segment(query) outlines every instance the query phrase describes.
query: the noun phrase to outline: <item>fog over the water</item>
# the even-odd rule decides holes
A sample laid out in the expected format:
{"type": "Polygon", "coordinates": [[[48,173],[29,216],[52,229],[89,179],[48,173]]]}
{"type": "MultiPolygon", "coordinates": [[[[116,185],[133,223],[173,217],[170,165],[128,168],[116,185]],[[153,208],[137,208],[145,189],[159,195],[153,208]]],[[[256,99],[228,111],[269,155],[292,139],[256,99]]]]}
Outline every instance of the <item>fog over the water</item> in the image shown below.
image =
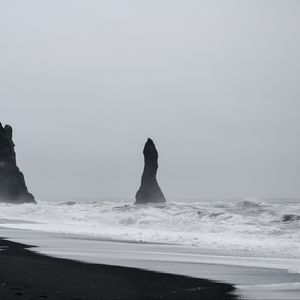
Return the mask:
{"type": "Polygon", "coordinates": [[[113,1],[70,0],[32,1],[0,1],[0,122],[13,125],[18,162],[25,176],[29,189],[37,198],[100,197],[133,197],[139,185],[143,166],[142,148],[148,136],[152,137],[159,151],[159,183],[168,200],[177,197],[300,197],[300,1],[210,1],[177,1],[173,0],[131,1],[127,0],[113,1]]]}

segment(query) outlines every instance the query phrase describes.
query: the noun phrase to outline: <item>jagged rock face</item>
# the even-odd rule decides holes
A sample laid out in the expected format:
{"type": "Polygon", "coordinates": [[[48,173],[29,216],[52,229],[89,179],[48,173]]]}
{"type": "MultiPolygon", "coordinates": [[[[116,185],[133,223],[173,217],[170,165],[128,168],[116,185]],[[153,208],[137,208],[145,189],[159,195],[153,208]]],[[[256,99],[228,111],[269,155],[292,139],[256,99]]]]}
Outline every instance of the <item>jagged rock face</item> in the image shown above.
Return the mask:
{"type": "Polygon", "coordinates": [[[136,204],[155,203],[162,203],[167,202],[158,184],[156,177],[158,166],[158,153],[156,149],[155,145],[151,139],[149,138],[146,143],[143,151],[145,164],[140,187],[136,194],[136,204]]]}
{"type": "Polygon", "coordinates": [[[3,128],[0,122],[0,201],[15,203],[35,202],[33,195],[28,192],[23,175],[20,171],[16,164],[16,157],[14,148],[15,146],[12,139],[12,127],[7,125],[3,128]]]}

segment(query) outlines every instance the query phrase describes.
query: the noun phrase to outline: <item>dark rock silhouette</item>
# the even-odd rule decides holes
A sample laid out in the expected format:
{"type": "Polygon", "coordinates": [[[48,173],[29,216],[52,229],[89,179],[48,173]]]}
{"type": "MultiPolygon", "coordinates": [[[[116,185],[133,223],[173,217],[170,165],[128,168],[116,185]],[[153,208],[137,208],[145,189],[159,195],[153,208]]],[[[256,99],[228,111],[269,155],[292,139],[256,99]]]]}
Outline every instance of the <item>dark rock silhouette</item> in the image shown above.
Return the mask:
{"type": "Polygon", "coordinates": [[[156,177],[158,166],[158,153],[156,149],[155,145],[152,140],[148,138],[143,151],[145,164],[140,187],[136,194],[136,204],[155,203],[162,203],[167,202],[158,184],[156,177]]]}
{"type": "Polygon", "coordinates": [[[281,221],[284,222],[289,222],[298,221],[300,220],[300,216],[295,214],[286,214],[282,216],[281,221]]]}
{"type": "Polygon", "coordinates": [[[0,201],[15,203],[35,202],[33,195],[28,192],[23,175],[20,171],[16,164],[16,156],[14,148],[15,146],[12,139],[12,127],[8,125],[3,126],[0,122],[0,201]]]}

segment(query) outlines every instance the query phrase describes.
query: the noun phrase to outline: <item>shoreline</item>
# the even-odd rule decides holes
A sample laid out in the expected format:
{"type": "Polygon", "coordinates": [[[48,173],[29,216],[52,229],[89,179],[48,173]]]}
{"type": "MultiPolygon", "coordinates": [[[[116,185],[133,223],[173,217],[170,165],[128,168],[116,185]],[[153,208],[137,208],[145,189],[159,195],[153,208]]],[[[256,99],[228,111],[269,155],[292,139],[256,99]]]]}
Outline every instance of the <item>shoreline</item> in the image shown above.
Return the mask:
{"type": "Polygon", "coordinates": [[[122,299],[217,299],[232,300],[237,298],[233,293],[235,289],[232,285],[208,280],[143,270],[142,269],[96,264],[85,263],[63,258],[57,258],[30,251],[33,246],[15,242],[0,238],[0,299],[16,299],[67,299],[73,300],[122,299]]]}
{"type": "Polygon", "coordinates": [[[246,259],[253,262],[249,265],[238,256],[229,256],[225,253],[208,253],[195,248],[152,244],[114,242],[95,239],[86,239],[80,236],[31,230],[5,228],[0,226],[0,235],[10,241],[27,245],[34,245],[29,251],[54,258],[63,259],[95,265],[105,265],[150,271],[167,275],[172,274],[197,279],[206,278],[214,282],[226,283],[235,288],[233,292],[239,299],[291,299],[299,299],[300,287],[300,274],[288,272],[284,261],[278,261],[275,268],[273,261],[270,266],[267,258],[263,265],[261,265],[262,259],[255,263],[255,257],[250,256],[246,259]]]}
{"type": "Polygon", "coordinates": [[[240,299],[262,300],[279,299],[299,299],[300,289],[300,275],[298,270],[299,264],[297,259],[287,260],[286,259],[255,257],[250,252],[248,256],[240,256],[241,253],[216,252],[192,247],[185,247],[173,245],[166,245],[138,243],[126,243],[118,241],[111,241],[88,238],[78,235],[21,229],[7,228],[4,224],[0,226],[0,235],[10,241],[20,243],[24,245],[35,245],[29,251],[54,258],[65,259],[90,264],[116,266],[134,269],[145,270],[163,274],[171,274],[201,279],[206,278],[214,282],[226,283],[235,288],[233,294],[240,299]],[[291,268],[291,262],[294,262],[293,270],[291,268]]]}

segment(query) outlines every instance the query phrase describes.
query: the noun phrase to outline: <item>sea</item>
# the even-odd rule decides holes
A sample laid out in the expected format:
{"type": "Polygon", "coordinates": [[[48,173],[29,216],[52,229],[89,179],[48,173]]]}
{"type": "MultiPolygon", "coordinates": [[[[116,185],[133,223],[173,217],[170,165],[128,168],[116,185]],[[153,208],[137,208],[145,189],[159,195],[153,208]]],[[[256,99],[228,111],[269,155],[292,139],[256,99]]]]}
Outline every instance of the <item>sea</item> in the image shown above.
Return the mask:
{"type": "MultiPolygon", "coordinates": [[[[225,199],[185,200],[160,204],[135,205],[130,199],[90,200],[86,199],[76,200],[37,200],[37,204],[25,204],[17,205],[0,203],[0,225],[9,228],[79,235],[103,240],[129,242],[179,245],[195,247],[210,250],[218,250],[226,252],[241,252],[258,257],[300,258],[300,199],[259,199],[249,198],[247,199],[225,199]]],[[[300,272],[300,266],[292,266],[295,270],[300,272]]]]}
{"type": "Polygon", "coordinates": [[[221,281],[233,284],[240,299],[300,299],[300,199],[268,199],[248,198],[246,199],[184,199],[169,201],[165,204],[157,204],[135,205],[133,199],[57,199],[37,200],[37,204],[15,204],[0,203],[0,236],[15,241],[35,246],[32,251],[56,257],[79,260],[88,263],[96,263],[132,267],[221,281]]]}

